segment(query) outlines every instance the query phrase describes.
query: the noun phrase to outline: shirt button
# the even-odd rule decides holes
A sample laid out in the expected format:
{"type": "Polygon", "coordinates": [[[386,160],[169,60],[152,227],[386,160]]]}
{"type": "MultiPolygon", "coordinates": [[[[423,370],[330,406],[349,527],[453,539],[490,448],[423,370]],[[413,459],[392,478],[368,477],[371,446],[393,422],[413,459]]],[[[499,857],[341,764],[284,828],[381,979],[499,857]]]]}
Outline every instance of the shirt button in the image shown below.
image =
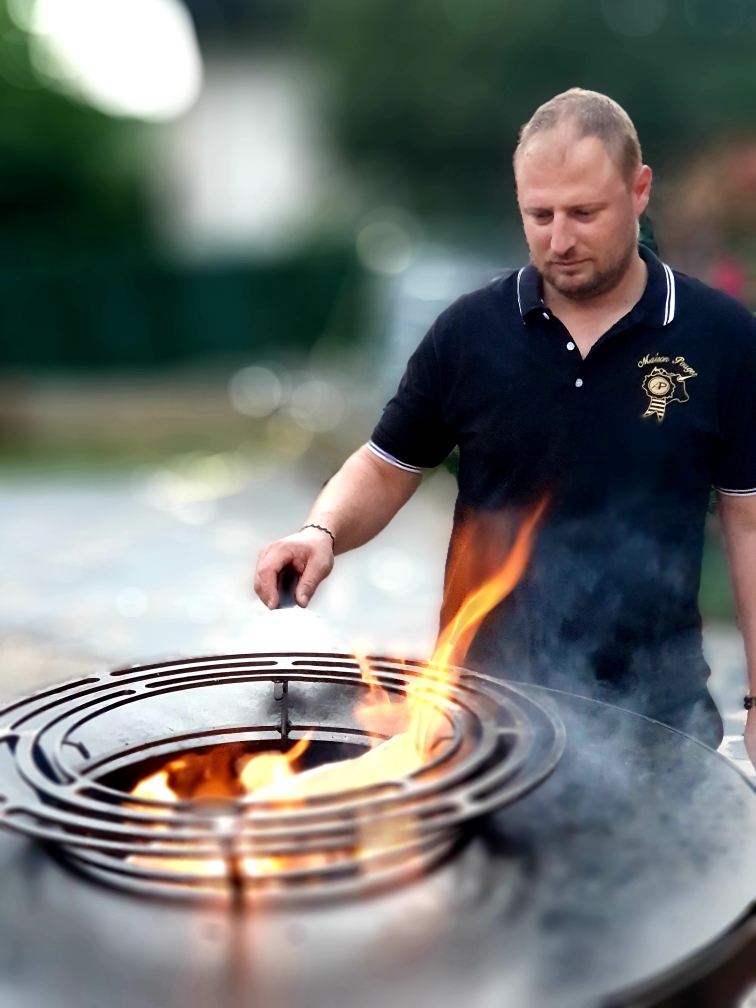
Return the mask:
{"type": "Polygon", "coordinates": [[[582,387],[583,383],[583,379],[579,378],[575,380],[575,386],[579,388],[580,387],[582,387]]]}
{"type": "Polygon", "coordinates": [[[566,344],[566,348],[570,351],[574,350],[575,346],[574,342],[571,341],[566,344]]]}
{"type": "Polygon", "coordinates": [[[544,311],[543,314],[544,319],[549,320],[550,317],[548,313],[544,311]]]}

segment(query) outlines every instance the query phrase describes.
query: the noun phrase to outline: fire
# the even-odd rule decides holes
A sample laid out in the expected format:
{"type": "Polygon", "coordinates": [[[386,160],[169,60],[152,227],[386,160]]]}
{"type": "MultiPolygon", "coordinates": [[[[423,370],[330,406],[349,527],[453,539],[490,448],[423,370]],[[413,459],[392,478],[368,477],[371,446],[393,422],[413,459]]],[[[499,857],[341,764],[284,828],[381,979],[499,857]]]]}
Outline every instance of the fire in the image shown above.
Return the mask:
{"type": "MultiPolygon", "coordinates": [[[[437,704],[454,688],[457,672],[484,618],[508,596],[524,574],[532,549],[536,529],[545,507],[545,499],[523,521],[510,548],[497,564],[496,538],[484,522],[470,522],[456,540],[451,549],[444,609],[454,611],[440,633],[430,664],[430,675],[418,679],[402,698],[395,698],[381,685],[365,655],[356,655],[366,689],[355,714],[371,739],[371,749],[360,757],[297,772],[296,764],[309,745],[309,737],[301,738],[286,752],[266,752],[250,755],[221,746],[206,753],[182,755],[139,782],[130,793],[136,798],[161,801],[200,800],[245,796],[264,801],[295,803],[304,799],[372,785],[390,784],[416,772],[429,762],[448,734],[447,723],[437,704]]],[[[253,876],[276,870],[280,865],[256,863],[267,859],[244,858],[244,871],[253,876]]],[[[197,861],[197,874],[223,875],[223,861],[197,861]]],[[[391,842],[390,838],[365,838],[365,849],[391,842]]],[[[180,859],[175,870],[192,873],[194,861],[180,859]]],[[[146,855],[138,859],[167,866],[165,861],[146,855]]],[[[295,855],[282,860],[289,865],[295,855]]]]}
{"type": "Polygon", "coordinates": [[[157,772],[139,781],[137,785],[132,789],[131,794],[138,798],[144,798],[157,801],[177,801],[178,795],[169,785],[170,773],[170,763],[167,768],[157,772]]]}
{"type": "MultiPolygon", "coordinates": [[[[496,571],[478,587],[467,591],[461,604],[454,615],[441,631],[431,659],[431,665],[440,667],[445,673],[445,683],[450,687],[455,681],[454,667],[463,663],[472,642],[485,617],[508,596],[523,576],[531,553],[535,531],[546,505],[544,498],[522,523],[511,549],[496,571]]],[[[472,522],[462,533],[454,544],[450,556],[447,596],[460,588],[458,582],[468,579],[471,573],[470,556],[488,548],[484,529],[472,522]]],[[[428,756],[435,743],[438,715],[426,704],[416,706],[413,712],[413,720],[409,730],[413,735],[419,750],[428,756]]]]}
{"type": "Polygon", "coordinates": [[[134,797],[162,801],[222,799],[282,787],[284,782],[296,774],[294,765],[310,743],[307,735],[284,753],[265,752],[254,755],[246,754],[237,755],[233,747],[218,746],[205,753],[188,753],[169,762],[158,771],[140,780],[130,792],[134,797]]]}
{"type": "Polygon", "coordinates": [[[293,766],[309,745],[309,736],[305,736],[294,745],[291,749],[284,753],[263,753],[252,756],[244,762],[240,775],[240,783],[245,793],[252,793],[267,788],[274,788],[282,786],[284,782],[294,776],[296,772],[293,766]]]}
{"type": "MultiPolygon", "coordinates": [[[[531,553],[535,531],[546,505],[545,498],[525,519],[518,532],[512,547],[499,569],[476,589],[468,593],[455,615],[442,631],[430,662],[444,666],[461,664],[483,619],[508,596],[523,576],[531,553]]],[[[459,538],[452,551],[450,559],[451,581],[460,580],[467,568],[465,556],[472,547],[480,548],[481,533],[478,526],[472,524],[459,538]]],[[[456,586],[450,584],[450,592],[456,586]]]]}

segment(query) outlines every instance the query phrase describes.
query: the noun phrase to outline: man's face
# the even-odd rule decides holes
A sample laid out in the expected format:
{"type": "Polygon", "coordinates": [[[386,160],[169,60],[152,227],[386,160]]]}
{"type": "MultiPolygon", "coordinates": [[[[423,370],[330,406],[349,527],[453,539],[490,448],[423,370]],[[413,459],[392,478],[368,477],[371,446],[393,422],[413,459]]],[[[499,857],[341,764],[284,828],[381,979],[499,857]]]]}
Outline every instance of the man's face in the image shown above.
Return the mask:
{"type": "Polygon", "coordinates": [[[587,300],[613,289],[625,274],[636,248],[638,215],[647,207],[652,173],[644,166],[629,184],[598,137],[577,138],[570,124],[563,124],[534,137],[518,154],[515,170],[519,205],[532,261],[545,280],[563,295],[575,300],[587,300]]]}

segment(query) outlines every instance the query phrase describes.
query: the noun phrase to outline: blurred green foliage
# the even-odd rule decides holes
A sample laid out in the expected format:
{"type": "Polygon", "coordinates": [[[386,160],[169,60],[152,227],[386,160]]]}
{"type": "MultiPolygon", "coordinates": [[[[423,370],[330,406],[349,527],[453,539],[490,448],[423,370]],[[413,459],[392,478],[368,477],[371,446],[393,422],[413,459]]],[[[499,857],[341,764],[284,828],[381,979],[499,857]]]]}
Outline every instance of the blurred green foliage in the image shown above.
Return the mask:
{"type": "MultiPolygon", "coordinates": [[[[756,0],[300,0],[298,16],[290,2],[277,28],[276,45],[292,47],[319,62],[332,85],[331,118],[337,141],[372,189],[424,214],[511,215],[514,207],[509,162],[518,129],[540,103],[567,87],[578,85],[605,91],[625,106],[637,124],[647,158],[657,169],[682,160],[697,144],[728,131],[752,131],[756,86],[756,0]]],[[[148,225],[134,153],[141,141],[141,126],[106,116],[39,86],[30,68],[25,37],[0,6],[0,241],[20,233],[49,242],[144,244],[148,225]]],[[[259,30],[261,0],[235,4],[248,9],[249,24],[259,30]]],[[[199,5],[208,20],[210,8],[225,9],[220,0],[199,5]]]]}
{"type": "Polygon", "coordinates": [[[31,69],[26,36],[10,22],[4,7],[0,7],[0,365],[48,368],[94,366],[148,366],[185,358],[221,356],[246,359],[274,351],[278,355],[309,349],[328,330],[329,336],[347,338],[353,334],[359,272],[351,248],[313,249],[278,265],[172,266],[154,249],[140,160],[150,127],[111,118],[40,85],[31,69]],[[335,311],[340,332],[332,332],[335,311]]]}
{"type": "Polygon", "coordinates": [[[715,519],[710,519],[705,535],[701,583],[699,595],[699,606],[705,621],[735,622],[735,605],[730,580],[727,559],[715,519]]]}
{"type": "Polygon", "coordinates": [[[752,0],[340,0],[310,0],[300,29],[306,46],[323,60],[335,77],[337,127],[348,150],[374,186],[423,214],[512,215],[514,204],[509,164],[518,130],[540,103],[571,86],[580,86],[606,92],[625,107],[637,125],[647,161],[656,169],[681,161],[700,142],[727,131],[753,130],[753,110],[756,99],[756,2],[752,0]],[[618,32],[610,23],[626,31],[656,31],[635,36],[618,32]]]}
{"type": "MultiPolygon", "coordinates": [[[[265,45],[259,29],[275,9],[275,49],[299,53],[322,67],[331,92],[327,108],[333,135],[370,205],[398,204],[434,220],[474,222],[480,233],[517,219],[509,163],[519,127],[542,101],[574,84],[605,91],[623,104],[637,123],[648,162],[663,174],[675,170],[693,150],[721,135],[752,131],[756,88],[756,0],[298,0],[288,0],[280,9],[269,0],[188,0],[200,24],[213,25],[213,11],[249,24],[249,42],[265,45]]],[[[272,345],[308,346],[317,339],[338,301],[345,334],[357,331],[355,312],[343,310],[343,303],[356,304],[355,266],[346,233],[341,251],[313,249],[281,266],[178,269],[166,266],[154,250],[139,164],[147,127],[108,117],[40,86],[31,70],[26,37],[10,20],[0,2],[0,362],[34,366],[149,363],[218,351],[254,355],[272,345]]],[[[244,31],[226,33],[238,46],[244,31]]]]}
{"type": "Polygon", "coordinates": [[[147,230],[147,212],[134,154],[140,128],[135,124],[116,120],[40,85],[31,69],[26,35],[12,25],[3,5],[0,9],[0,256],[4,260],[29,258],[41,265],[81,249],[144,244],[147,230]]]}
{"type": "Polygon", "coordinates": [[[332,339],[348,339],[353,335],[360,273],[349,251],[316,251],[281,264],[178,269],[127,249],[98,255],[91,250],[72,254],[41,269],[38,265],[6,261],[0,248],[0,362],[12,365],[48,368],[158,365],[181,359],[224,357],[238,361],[266,355],[279,357],[308,351],[327,332],[332,339]]]}

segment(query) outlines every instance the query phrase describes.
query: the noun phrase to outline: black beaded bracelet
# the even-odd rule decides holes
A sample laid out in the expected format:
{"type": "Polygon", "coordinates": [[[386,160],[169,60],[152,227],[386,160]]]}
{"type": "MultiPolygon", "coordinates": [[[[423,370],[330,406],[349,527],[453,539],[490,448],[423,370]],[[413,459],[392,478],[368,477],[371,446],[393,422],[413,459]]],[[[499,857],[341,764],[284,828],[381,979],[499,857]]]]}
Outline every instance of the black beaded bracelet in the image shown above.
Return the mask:
{"type": "Polygon", "coordinates": [[[748,695],[744,697],[744,708],[749,711],[752,707],[756,707],[756,696],[752,695],[748,695]]]}
{"type": "Polygon", "coordinates": [[[333,551],[335,551],[335,538],[332,532],[327,528],[323,526],[316,524],[312,523],[304,526],[299,531],[303,531],[307,528],[314,528],[324,532],[331,538],[333,551]]]}

